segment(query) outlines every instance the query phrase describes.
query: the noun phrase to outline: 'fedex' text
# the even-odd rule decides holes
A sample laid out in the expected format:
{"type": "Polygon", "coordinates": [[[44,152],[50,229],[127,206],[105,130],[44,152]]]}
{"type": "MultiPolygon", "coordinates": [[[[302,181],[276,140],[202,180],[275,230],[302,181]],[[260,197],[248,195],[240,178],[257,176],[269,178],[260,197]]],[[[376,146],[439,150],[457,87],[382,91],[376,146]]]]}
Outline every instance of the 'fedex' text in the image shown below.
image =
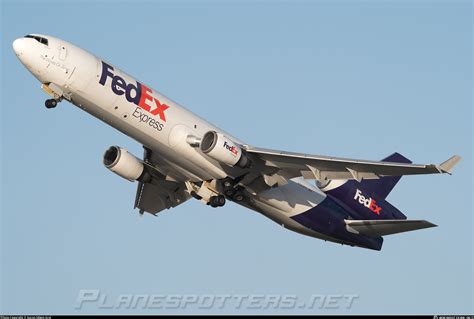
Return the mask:
{"type": "Polygon", "coordinates": [[[136,84],[132,83],[126,83],[125,79],[118,75],[113,75],[114,68],[106,63],[102,61],[102,73],[99,82],[101,85],[105,86],[108,78],[111,78],[111,88],[114,94],[121,96],[124,95],[128,102],[133,103],[150,114],[155,116],[158,115],[162,122],[166,122],[165,112],[169,107],[169,106],[161,102],[152,95],[152,90],[136,80],[136,84]]]}
{"type": "Polygon", "coordinates": [[[363,193],[358,189],[357,188],[354,198],[354,200],[358,200],[358,202],[366,207],[376,214],[379,215],[381,214],[381,207],[377,205],[376,201],[374,199],[370,198],[367,198],[361,194],[363,193]]]}
{"type": "Polygon", "coordinates": [[[234,146],[229,145],[225,140],[223,146],[224,147],[228,150],[235,156],[239,155],[238,154],[238,149],[234,146]]]}

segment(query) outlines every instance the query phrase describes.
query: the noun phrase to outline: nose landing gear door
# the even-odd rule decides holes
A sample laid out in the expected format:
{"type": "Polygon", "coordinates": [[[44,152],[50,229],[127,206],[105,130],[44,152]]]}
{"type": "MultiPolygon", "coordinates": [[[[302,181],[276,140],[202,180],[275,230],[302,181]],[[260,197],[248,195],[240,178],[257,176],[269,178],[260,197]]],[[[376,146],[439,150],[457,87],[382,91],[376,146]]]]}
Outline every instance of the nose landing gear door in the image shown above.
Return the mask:
{"type": "Polygon", "coordinates": [[[59,59],[61,60],[65,60],[67,56],[67,49],[64,44],[61,43],[60,45],[59,52],[59,59]]]}

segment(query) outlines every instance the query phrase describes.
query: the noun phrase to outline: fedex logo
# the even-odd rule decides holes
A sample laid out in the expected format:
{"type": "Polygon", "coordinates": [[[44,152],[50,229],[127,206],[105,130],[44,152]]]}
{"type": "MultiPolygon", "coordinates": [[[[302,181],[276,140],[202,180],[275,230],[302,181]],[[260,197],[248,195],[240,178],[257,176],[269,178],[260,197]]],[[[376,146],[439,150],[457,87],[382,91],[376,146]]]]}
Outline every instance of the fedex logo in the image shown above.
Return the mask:
{"type": "Polygon", "coordinates": [[[128,102],[133,103],[153,115],[158,115],[162,121],[166,122],[165,112],[169,107],[169,106],[161,102],[156,98],[152,96],[152,90],[137,81],[136,85],[132,83],[127,84],[123,78],[113,73],[114,69],[113,67],[102,61],[102,73],[99,82],[104,87],[109,77],[111,80],[111,90],[117,95],[124,95],[128,102]]]}
{"type": "Polygon", "coordinates": [[[238,154],[238,149],[234,146],[229,145],[227,142],[228,141],[224,141],[223,147],[224,147],[228,150],[235,156],[239,155],[238,154]]]}
{"type": "Polygon", "coordinates": [[[354,200],[358,200],[358,202],[366,207],[376,214],[379,215],[380,215],[381,211],[381,207],[377,205],[376,201],[374,199],[370,198],[365,198],[362,194],[362,192],[358,189],[357,188],[354,198],[354,200]]]}

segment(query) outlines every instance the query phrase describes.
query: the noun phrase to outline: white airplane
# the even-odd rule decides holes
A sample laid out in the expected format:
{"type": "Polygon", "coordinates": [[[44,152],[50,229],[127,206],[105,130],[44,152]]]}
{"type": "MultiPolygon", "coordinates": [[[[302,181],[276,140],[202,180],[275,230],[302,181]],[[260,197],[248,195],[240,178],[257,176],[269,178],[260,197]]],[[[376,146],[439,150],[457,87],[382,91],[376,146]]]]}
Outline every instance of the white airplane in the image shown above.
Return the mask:
{"type": "Polygon", "coordinates": [[[381,249],[384,235],[437,226],[424,220],[409,220],[385,199],[402,175],[450,173],[461,158],[456,155],[439,165],[416,165],[396,152],[380,162],[313,155],[258,148],[245,143],[225,132],[98,57],[66,41],[48,35],[30,34],[13,42],[13,48],[20,61],[41,83],[41,87],[51,98],[45,101],[46,108],[53,108],[64,99],[141,143],[144,148],[143,159],[137,158],[120,146],[111,146],[103,155],[103,162],[108,169],[129,181],[138,181],[135,203],[141,214],[145,212],[155,215],[161,211],[183,203],[192,197],[212,207],[222,206],[230,200],[264,215],[286,228],[302,234],[333,242],[377,250],[381,249]]]}

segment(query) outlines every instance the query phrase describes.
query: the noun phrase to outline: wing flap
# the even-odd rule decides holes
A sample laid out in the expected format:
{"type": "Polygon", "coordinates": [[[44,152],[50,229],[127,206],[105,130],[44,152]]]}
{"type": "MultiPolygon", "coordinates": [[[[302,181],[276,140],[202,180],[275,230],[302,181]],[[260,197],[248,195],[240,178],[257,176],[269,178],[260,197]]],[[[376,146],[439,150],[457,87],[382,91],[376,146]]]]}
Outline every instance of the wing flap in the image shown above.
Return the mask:
{"type": "Polygon", "coordinates": [[[437,227],[437,225],[431,223],[425,220],[345,220],[346,225],[346,229],[350,232],[358,234],[362,234],[375,237],[389,235],[404,232],[416,230],[433,227],[437,227]]]}
{"type": "Polygon", "coordinates": [[[139,208],[141,215],[144,211],[154,215],[165,209],[168,209],[177,206],[190,198],[189,194],[185,190],[186,188],[184,183],[179,183],[167,181],[154,181],[151,183],[139,183],[138,185],[135,203],[135,208],[139,208]]]}
{"type": "MultiPolygon", "coordinates": [[[[168,180],[167,170],[162,171],[157,169],[157,163],[161,163],[155,154],[149,149],[144,147],[144,158],[142,162],[152,177],[148,183],[140,182],[138,184],[135,200],[134,208],[138,208],[140,210],[140,214],[147,212],[154,215],[165,209],[175,207],[189,199],[191,196],[186,190],[186,186],[184,182],[179,182],[172,180],[168,180]]],[[[164,165],[160,165],[162,169],[167,167],[164,165]]]]}

